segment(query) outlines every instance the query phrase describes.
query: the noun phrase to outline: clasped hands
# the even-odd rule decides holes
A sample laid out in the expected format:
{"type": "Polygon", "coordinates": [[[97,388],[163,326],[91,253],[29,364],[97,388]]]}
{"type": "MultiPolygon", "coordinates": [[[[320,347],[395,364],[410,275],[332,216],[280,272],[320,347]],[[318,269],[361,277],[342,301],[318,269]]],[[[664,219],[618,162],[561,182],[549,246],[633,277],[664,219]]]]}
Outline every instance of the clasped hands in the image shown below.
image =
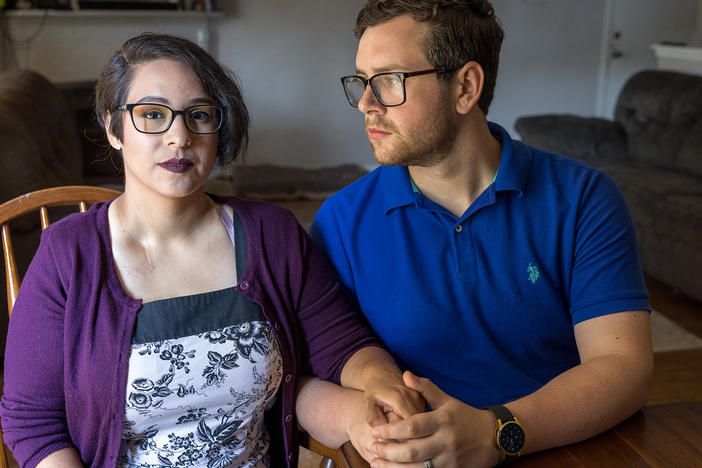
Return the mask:
{"type": "Polygon", "coordinates": [[[347,431],[356,450],[375,468],[424,468],[424,460],[431,460],[434,468],[469,467],[492,467],[498,462],[498,453],[493,443],[492,435],[495,427],[495,418],[489,411],[476,409],[444,393],[428,379],[418,377],[408,371],[402,375],[402,383],[390,384],[386,381],[367,385],[362,408],[356,408],[359,417],[352,418],[347,431]],[[425,411],[427,404],[430,410],[425,411]]]}

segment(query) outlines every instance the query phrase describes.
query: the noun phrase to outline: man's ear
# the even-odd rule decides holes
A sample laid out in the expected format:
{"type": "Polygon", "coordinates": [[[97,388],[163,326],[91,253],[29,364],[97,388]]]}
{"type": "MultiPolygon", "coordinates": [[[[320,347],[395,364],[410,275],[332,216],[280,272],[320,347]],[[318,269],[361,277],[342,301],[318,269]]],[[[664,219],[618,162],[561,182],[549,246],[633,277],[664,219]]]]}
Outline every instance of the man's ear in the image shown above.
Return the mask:
{"type": "Polygon", "coordinates": [[[104,119],[104,125],[109,144],[117,150],[121,150],[122,146],[121,141],[112,133],[111,128],[111,122],[112,114],[108,112],[104,119]]]}
{"type": "Polygon", "coordinates": [[[484,72],[481,66],[476,62],[472,61],[467,63],[456,72],[454,78],[457,82],[458,95],[456,101],[456,112],[460,114],[468,114],[472,109],[476,107],[484,86],[484,72]]]}

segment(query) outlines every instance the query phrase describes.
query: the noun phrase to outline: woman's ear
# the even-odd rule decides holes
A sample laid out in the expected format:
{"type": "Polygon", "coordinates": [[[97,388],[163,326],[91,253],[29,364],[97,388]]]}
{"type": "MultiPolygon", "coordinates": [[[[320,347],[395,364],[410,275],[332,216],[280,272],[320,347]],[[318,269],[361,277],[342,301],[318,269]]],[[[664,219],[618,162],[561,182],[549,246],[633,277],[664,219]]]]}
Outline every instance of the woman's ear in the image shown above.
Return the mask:
{"type": "Polygon", "coordinates": [[[109,144],[115,149],[119,151],[122,147],[121,141],[112,133],[111,128],[111,122],[112,114],[108,112],[104,120],[104,125],[109,144]]]}
{"type": "Polygon", "coordinates": [[[474,108],[478,109],[477,103],[481,96],[484,84],[484,72],[481,65],[476,62],[472,61],[467,63],[456,72],[454,79],[458,81],[458,96],[456,102],[456,111],[460,114],[468,114],[474,108]]]}

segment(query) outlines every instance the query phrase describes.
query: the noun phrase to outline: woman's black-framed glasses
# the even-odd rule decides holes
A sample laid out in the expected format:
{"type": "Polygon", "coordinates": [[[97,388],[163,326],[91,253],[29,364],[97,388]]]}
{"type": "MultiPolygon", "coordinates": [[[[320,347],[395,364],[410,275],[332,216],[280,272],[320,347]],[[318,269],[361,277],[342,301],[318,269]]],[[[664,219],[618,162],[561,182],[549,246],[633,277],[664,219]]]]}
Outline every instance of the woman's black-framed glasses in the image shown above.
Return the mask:
{"type": "Polygon", "coordinates": [[[168,131],[177,115],[182,115],[185,125],[189,132],[196,134],[210,134],[217,133],[223,122],[224,107],[215,105],[203,104],[190,106],[183,110],[175,110],[163,104],[151,103],[137,103],[120,105],[117,110],[128,110],[135,129],[141,133],[150,134],[160,134],[168,131]]]}
{"type": "Polygon", "coordinates": [[[377,74],[367,79],[357,75],[352,75],[341,77],[341,82],[347,99],[350,105],[357,108],[369,84],[377,101],[384,107],[392,107],[399,106],[405,103],[406,97],[405,80],[410,77],[430,74],[435,73],[445,73],[453,71],[443,67],[435,68],[412,72],[386,72],[377,74]]]}

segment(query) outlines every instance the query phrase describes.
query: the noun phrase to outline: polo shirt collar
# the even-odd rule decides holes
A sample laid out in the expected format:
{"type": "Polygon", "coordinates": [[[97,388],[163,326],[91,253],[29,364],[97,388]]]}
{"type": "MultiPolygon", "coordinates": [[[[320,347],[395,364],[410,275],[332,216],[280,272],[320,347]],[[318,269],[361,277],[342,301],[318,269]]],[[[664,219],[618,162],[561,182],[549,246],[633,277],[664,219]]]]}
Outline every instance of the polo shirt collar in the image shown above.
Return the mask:
{"type": "Polygon", "coordinates": [[[382,166],[380,169],[382,182],[380,185],[383,195],[384,208],[387,213],[393,209],[413,204],[415,203],[415,197],[410,176],[406,166],[382,166]]]}
{"type": "Polygon", "coordinates": [[[529,176],[533,157],[527,146],[517,141],[512,140],[508,132],[501,126],[492,122],[488,122],[488,126],[491,134],[502,142],[502,147],[501,158],[495,183],[495,191],[515,191],[519,192],[520,196],[524,193],[529,176]]]}
{"type": "MultiPolygon", "coordinates": [[[[501,140],[502,144],[502,150],[500,163],[495,182],[495,191],[518,191],[521,197],[525,190],[532,162],[532,156],[527,147],[519,142],[512,139],[507,131],[499,125],[488,121],[488,126],[492,135],[501,140]]],[[[382,183],[380,185],[383,195],[385,212],[388,212],[393,209],[413,204],[415,203],[415,197],[410,176],[406,166],[380,166],[382,183]]]]}

